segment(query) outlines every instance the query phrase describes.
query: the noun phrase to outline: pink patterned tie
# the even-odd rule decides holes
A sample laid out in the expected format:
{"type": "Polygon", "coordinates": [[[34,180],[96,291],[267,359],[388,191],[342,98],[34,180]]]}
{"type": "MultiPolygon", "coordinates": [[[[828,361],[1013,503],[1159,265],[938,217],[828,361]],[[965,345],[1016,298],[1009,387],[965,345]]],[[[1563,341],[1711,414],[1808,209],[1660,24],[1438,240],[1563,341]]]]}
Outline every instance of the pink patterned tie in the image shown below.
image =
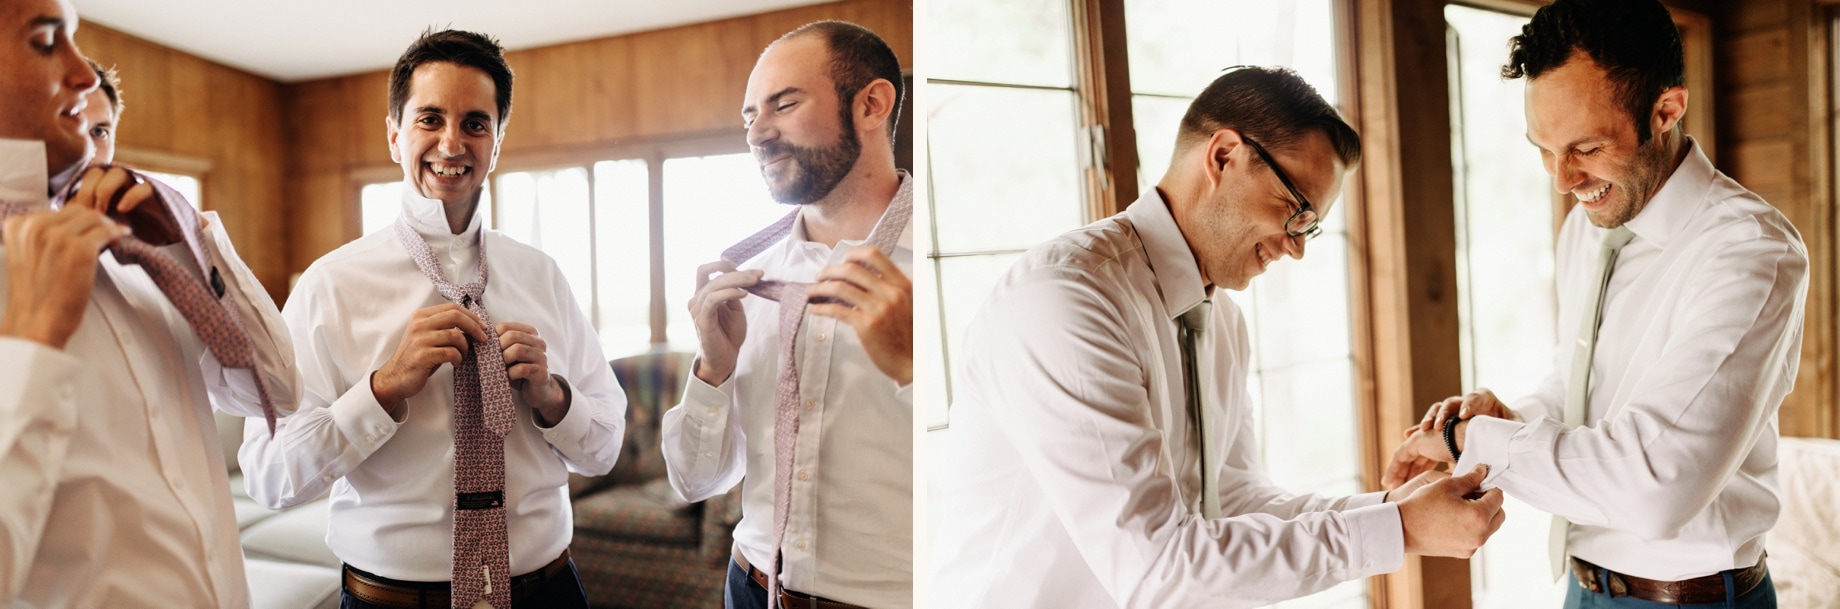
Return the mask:
{"type": "MultiPolygon", "coordinates": [[[[798,404],[800,399],[799,376],[795,347],[807,304],[832,301],[828,298],[808,299],[807,294],[813,283],[775,280],[763,280],[747,290],[754,295],[780,303],[780,327],[776,392],[774,494],[774,553],[767,570],[769,608],[776,608],[778,604],[780,550],[789,518],[792,466],[800,420],[798,404]]],[[[911,218],[912,194],[909,175],[902,172],[900,189],[864,243],[891,255],[911,218]]],[[[799,213],[796,209],[778,221],[724,251],[721,258],[738,266],[791,234],[799,213]]]]}
{"type": "Polygon", "coordinates": [[[394,226],[401,243],[444,299],[463,305],[484,323],[487,341],[473,341],[461,364],[454,366],[455,401],[453,423],[455,442],[453,553],[451,576],[451,606],[456,609],[470,609],[481,599],[500,609],[511,608],[508,538],[503,488],[505,479],[504,438],[515,421],[514,403],[497,333],[481,300],[489,277],[484,234],[478,234],[479,266],[476,282],[458,286],[447,280],[426,241],[401,217],[394,226]]]}
{"type": "MultiPolygon", "coordinates": [[[[163,205],[170,214],[200,269],[209,269],[209,278],[194,276],[178,261],[159,249],[133,236],[123,237],[106,248],[121,264],[138,264],[179,312],[196,334],[224,368],[245,371],[254,380],[271,435],[275,430],[276,413],[267,385],[258,368],[253,346],[239,311],[233,302],[223,299],[224,289],[222,279],[203,246],[199,233],[202,229],[202,218],[184,197],[164,184],[135,172],[135,179],[154,185],[159,199],[143,205],[163,205]]],[[[28,206],[0,201],[0,220],[29,212],[28,206]]],[[[60,207],[62,202],[54,202],[54,207],[60,207]]]]}

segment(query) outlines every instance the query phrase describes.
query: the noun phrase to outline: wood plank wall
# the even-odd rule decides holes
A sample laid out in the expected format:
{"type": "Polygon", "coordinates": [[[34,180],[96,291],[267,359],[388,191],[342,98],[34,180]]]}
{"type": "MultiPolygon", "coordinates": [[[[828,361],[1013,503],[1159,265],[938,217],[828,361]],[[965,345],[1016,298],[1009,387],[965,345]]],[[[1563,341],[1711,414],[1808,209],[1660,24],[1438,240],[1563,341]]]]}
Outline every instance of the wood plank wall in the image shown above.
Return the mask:
{"type": "Polygon", "coordinates": [[[156,170],[204,169],[202,205],[219,213],[225,228],[250,268],[276,298],[281,298],[289,272],[286,217],[278,211],[284,206],[283,175],[288,165],[280,111],[285,89],[280,83],[161,46],[93,22],[84,22],[75,36],[79,49],[105,66],[116,66],[120,73],[125,108],[118,134],[119,159],[124,162],[156,170]]]}
{"type": "MultiPolygon", "coordinates": [[[[508,53],[517,81],[499,167],[526,165],[573,151],[585,154],[625,142],[730,133],[738,144],[742,139],[739,109],[747,78],[761,49],[784,33],[812,21],[831,18],[855,22],[877,32],[894,48],[904,67],[912,70],[913,5],[911,0],[850,0],[667,29],[508,53]]],[[[285,189],[287,204],[284,209],[290,229],[287,269],[297,272],[328,251],[359,235],[359,183],[354,175],[389,178],[391,165],[385,138],[387,71],[290,84],[286,104],[290,150],[297,152],[285,189]]]]}
{"type": "Polygon", "coordinates": [[[1836,326],[1835,227],[1831,126],[1828,121],[1830,52],[1827,41],[1829,8],[1816,0],[1751,0],[1719,3],[1715,15],[1716,97],[1721,155],[1719,168],[1781,210],[1801,232],[1811,259],[1802,356],[1796,387],[1783,405],[1779,417],[1782,435],[1840,438],[1840,394],[1835,377],[1836,326]]]}

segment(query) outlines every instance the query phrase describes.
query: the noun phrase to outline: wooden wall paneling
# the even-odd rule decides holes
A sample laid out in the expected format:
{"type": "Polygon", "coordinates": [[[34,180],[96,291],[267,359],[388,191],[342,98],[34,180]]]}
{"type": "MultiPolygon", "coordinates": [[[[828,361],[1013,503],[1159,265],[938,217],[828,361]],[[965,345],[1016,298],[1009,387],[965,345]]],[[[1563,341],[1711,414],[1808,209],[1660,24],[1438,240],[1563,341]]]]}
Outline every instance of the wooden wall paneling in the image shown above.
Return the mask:
{"type": "MultiPolygon", "coordinates": [[[[1431,402],[1461,392],[1458,311],[1455,258],[1455,225],[1449,93],[1443,2],[1436,0],[1355,0],[1359,87],[1359,126],[1365,142],[1358,186],[1364,206],[1365,242],[1358,247],[1368,270],[1369,348],[1364,360],[1373,371],[1375,423],[1367,459],[1384,464],[1400,441],[1399,430],[1417,422],[1431,402]]],[[[1471,606],[1469,566],[1465,560],[1408,557],[1404,570],[1386,576],[1374,605],[1382,607],[1432,607],[1464,609],[1471,606]]],[[[1367,488],[1377,488],[1378,479],[1368,479],[1367,488]]]]}

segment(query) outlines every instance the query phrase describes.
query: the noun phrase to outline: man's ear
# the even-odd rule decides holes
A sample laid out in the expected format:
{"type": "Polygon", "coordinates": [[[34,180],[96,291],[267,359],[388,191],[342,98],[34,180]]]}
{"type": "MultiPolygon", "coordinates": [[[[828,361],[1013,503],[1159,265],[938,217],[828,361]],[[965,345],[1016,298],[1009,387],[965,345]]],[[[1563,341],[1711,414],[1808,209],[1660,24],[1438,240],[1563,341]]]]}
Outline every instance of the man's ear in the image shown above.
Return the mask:
{"type": "Polygon", "coordinates": [[[853,101],[852,113],[857,131],[861,133],[887,129],[887,124],[899,103],[894,85],[884,79],[876,79],[859,92],[853,101]]]}
{"type": "Polygon", "coordinates": [[[386,115],[386,142],[389,149],[392,161],[398,164],[402,164],[402,159],[397,149],[396,143],[398,135],[398,129],[397,120],[393,117],[386,115]]]}
{"type": "Polygon", "coordinates": [[[1210,190],[1218,189],[1224,181],[1225,171],[1235,162],[1230,155],[1243,144],[1243,139],[1237,129],[1223,128],[1215,131],[1206,144],[1205,152],[1201,156],[1205,161],[1204,174],[1208,182],[1210,190]]]}
{"type": "Polygon", "coordinates": [[[1684,118],[1688,108],[1689,97],[1687,89],[1683,86],[1675,86],[1665,90],[1656,101],[1651,119],[1652,133],[1659,134],[1668,132],[1684,118]]]}

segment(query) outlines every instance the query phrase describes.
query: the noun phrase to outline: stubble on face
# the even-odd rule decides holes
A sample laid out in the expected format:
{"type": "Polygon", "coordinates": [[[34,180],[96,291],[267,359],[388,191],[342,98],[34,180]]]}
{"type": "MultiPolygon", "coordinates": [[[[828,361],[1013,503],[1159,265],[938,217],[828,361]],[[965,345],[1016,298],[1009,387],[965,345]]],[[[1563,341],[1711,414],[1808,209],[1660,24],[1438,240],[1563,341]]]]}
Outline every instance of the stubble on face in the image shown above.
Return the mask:
{"type": "Polygon", "coordinates": [[[830,145],[806,146],[787,141],[784,137],[763,143],[755,153],[770,194],[777,202],[790,205],[804,205],[823,200],[840,184],[853,168],[861,155],[862,148],[860,139],[854,131],[847,105],[840,117],[840,135],[830,145]],[[782,180],[774,180],[775,171],[763,162],[783,155],[788,157],[784,164],[782,180]]]}

